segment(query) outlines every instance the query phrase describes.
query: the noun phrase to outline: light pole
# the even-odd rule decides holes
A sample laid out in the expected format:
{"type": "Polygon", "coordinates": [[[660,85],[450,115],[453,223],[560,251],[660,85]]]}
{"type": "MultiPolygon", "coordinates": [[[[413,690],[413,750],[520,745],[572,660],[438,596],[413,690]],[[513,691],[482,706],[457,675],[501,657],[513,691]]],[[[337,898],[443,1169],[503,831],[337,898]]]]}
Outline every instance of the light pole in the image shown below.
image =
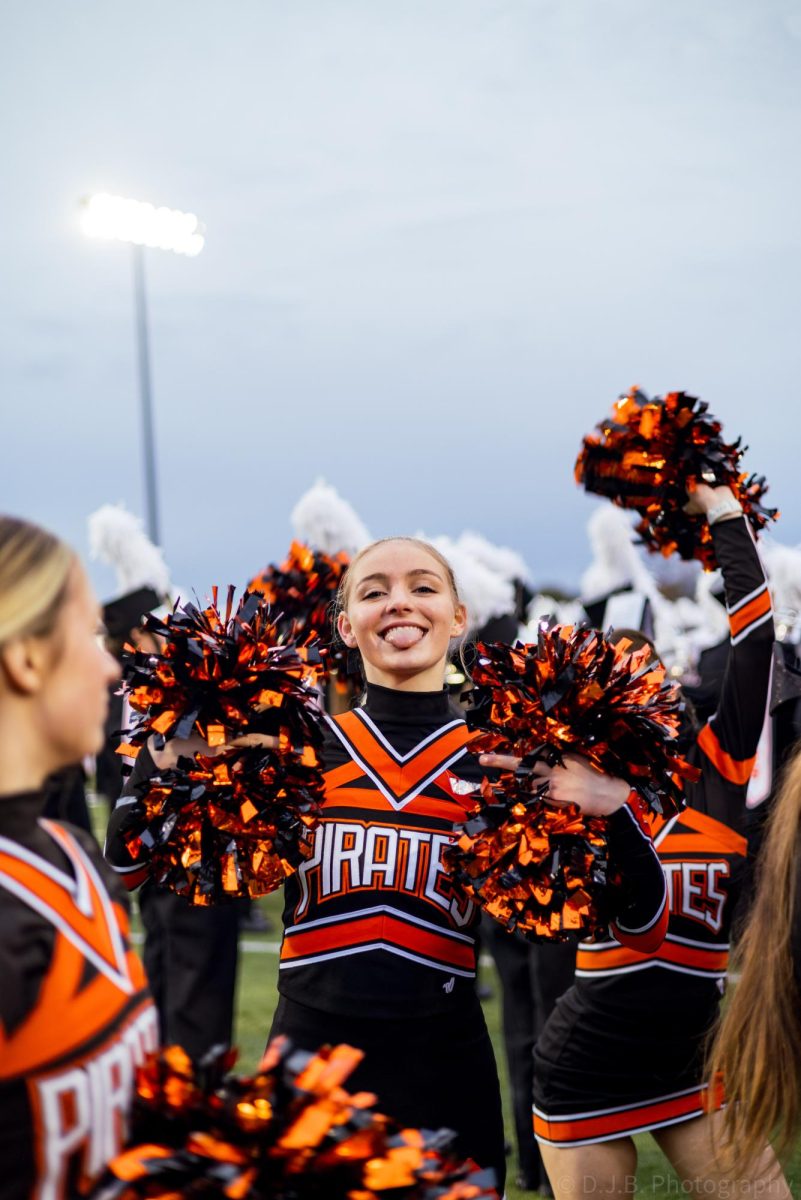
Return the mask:
{"type": "Polygon", "coordinates": [[[144,266],[144,247],[163,249],[189,256],[196,256],[202,249],[205,241],[203,227],[195,215],[101,192],[85,200],[82,224],[84,233],[92,237],[127,242],[132,246],[136,330],[148,535],[155,545],[160,545],[154,421],[144,266]]]}

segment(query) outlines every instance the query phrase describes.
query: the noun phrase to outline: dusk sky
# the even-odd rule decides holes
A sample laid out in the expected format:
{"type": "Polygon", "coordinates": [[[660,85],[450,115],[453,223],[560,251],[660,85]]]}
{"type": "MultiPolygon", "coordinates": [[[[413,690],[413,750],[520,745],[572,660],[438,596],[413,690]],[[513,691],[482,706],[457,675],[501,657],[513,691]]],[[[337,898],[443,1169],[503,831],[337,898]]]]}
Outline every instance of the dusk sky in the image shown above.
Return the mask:
{"type": "MultiPolygon", "coordinates": [[[[242,582],[289,546],[289,513],[301,493],[321,474],[353,503],[372,533],[477,531],[523,552],[537,581],[576,584],[589,554],[584,526],[596,503],[576,490],[571,471],[581,438],[608,410],[617,393],[636,383],[655,393],[682,388],[706,398],[729,432],[750,444],[745,467],[766,474],[783,518],[775,533],[787,544],[801,541],[799,388],[801,333],[801,5],[793,0],[238,0],[229,2],[4,0],[0,6],[0,133],[5,157],[0,202],[0,398],[3,416],[1,509],[39,520],[87,553],[86,517],[103,503],[120,501],[144,514],[130,247],[85,239],[80,230],[80,197],[103,190],[197,212],[207,228],[207,246],[198,258],[146,252],[163,542],[174,580],[198,588],[242,582]]],[[[113,573],[93,567],[100,596],[114,592],[113,573]]]]}

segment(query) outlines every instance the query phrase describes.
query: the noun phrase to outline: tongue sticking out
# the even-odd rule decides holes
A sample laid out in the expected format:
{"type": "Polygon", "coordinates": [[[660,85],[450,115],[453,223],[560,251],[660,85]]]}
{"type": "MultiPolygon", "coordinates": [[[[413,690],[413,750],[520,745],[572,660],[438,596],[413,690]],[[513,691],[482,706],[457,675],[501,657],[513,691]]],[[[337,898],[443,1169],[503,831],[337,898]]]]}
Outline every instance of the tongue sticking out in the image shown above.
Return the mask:
{"type": "Polygon", "coordinates": [[[421,640],[424,635],[423,631],[419,628],[411,626],[400,626],[390,629],[385,635],[384,640],[396,648],[403,649],[409,648],[421,640]]]}

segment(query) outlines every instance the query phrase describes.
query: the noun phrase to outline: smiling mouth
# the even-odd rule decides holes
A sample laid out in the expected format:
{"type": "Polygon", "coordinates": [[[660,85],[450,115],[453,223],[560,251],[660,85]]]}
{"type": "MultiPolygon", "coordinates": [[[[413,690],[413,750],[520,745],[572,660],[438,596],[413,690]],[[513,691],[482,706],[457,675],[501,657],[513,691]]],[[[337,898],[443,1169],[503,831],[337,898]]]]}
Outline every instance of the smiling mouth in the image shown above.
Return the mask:
{"type": "Polygon", "coordinates": [[[419,626],[408,624],[400,624],[389,627],[380,634],[381,639],[396,649],[407,649],[419,643],[426,635],[428,631],[419,626]]]}

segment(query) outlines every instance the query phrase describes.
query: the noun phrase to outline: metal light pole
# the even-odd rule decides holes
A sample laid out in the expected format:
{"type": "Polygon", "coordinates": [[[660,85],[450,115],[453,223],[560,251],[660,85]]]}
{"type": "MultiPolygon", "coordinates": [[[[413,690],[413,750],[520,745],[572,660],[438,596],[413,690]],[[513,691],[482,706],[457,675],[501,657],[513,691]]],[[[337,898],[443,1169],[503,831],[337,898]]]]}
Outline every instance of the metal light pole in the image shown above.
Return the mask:
{"type": "Polygon", "coordinates": [[[146,507],[148,536],[155,545],[160,545],[155,440],[152,399],[152,392],[143,251],[143,246],[134,244],[132,250],[136,325],[144,459],[146,507]]]}
{"type": "Polygon", "coordinates": [[[167,250],[193,257],[201,252],[205,240],[202,226],[195,215],[103,193],[84,200],[83,230],[89,236],[128,242],[132,247],[136,335],[142,430],[147,526],[150,539],[156,545],[160,544],[154,416],[145,281],[144,250],[146,246],[167,250]]]}

